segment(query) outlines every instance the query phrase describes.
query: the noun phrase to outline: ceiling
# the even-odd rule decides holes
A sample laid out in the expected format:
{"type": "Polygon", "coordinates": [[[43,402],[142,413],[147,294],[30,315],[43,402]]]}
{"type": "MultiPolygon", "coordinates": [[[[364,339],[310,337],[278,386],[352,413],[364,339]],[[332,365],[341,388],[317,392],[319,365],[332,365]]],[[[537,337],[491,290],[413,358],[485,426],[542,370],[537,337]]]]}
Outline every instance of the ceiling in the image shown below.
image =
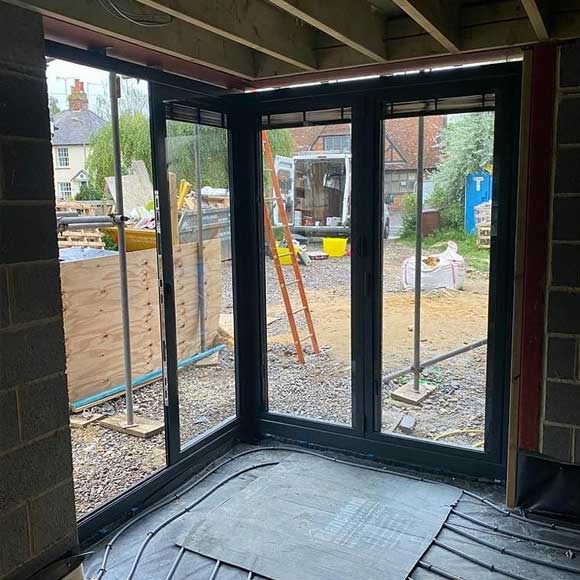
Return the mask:
{"type": "Polygon", "coordinates": [[[580,0],[209,0],[5,0],[40,12],[44,17],[45,33],[48,38],[90,49],[106,49],[108,54],[230,88],[247,89],[385,72],[405,68],[429,66],[491,57],[511,49],[543,41],[580,37],[580,0]]]}

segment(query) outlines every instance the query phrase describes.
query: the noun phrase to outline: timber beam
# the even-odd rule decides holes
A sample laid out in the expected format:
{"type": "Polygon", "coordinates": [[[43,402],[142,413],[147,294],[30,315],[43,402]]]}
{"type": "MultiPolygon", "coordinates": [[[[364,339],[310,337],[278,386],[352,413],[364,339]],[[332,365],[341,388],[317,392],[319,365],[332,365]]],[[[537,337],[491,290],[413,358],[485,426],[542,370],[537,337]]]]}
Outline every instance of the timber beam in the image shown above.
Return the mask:
{"type": "Polygon", "coordinates": [[[144,5],[200,28],[275,58],[306,71],[317,70],[317,60],[315,51],[316,33],[314,29],[263,0],[200,0],[136,0],[144,5]]]}
{"type": "Polygon", "coordinates": [[[449,52],[454,53],[460,53],[459,38],[459,0],[392,0],[400,8],[423,29],[449,52]]]}

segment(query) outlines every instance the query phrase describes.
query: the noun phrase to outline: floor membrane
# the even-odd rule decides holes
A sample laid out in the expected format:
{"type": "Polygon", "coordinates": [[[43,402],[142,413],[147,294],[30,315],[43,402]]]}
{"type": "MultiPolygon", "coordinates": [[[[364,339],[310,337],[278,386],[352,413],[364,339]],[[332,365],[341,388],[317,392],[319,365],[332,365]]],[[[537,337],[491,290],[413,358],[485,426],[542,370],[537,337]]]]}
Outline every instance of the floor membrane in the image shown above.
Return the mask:
{"type": "Polygon", "coordinates": [[[191,530],[178,544],[190,551],[275,580],[351,580],[355,578],[405,580],[429,547],[449,515],[451,507],[460,499],[461,490],[444,484],[433,484],[327,461],[316,457],[297,455],[288,457],[223,502],[196,518],[191,530]]]}

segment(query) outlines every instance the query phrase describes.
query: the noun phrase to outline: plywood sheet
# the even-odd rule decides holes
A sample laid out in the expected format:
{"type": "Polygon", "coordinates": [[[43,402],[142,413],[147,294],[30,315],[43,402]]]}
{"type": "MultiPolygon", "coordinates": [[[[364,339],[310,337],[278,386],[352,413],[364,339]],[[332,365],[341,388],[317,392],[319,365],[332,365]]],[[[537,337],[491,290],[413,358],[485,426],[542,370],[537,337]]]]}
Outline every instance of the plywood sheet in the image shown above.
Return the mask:
{"type": "MultiPolygon", "coordinates": [[[[61,278],[69,392],[69,401],[74,402],[124,384],[123,333],[120,303],[119,264],[118,255],[61,264],[61,278]]],[[[160,349],[160,332],[157,263],[155,249],[127,253],[131,330],[132,371],[134,379],[161,368],[160,349]]],[[[184,244],[174,247],[174,254],[178,355],[180,360],[196,354],[200,350],[197,244],[184,244]]],[[[204,242],[206,317],[206,347],[212,346],[216,339],[221,305],[221,247],[218,239],[204,242]]]]}

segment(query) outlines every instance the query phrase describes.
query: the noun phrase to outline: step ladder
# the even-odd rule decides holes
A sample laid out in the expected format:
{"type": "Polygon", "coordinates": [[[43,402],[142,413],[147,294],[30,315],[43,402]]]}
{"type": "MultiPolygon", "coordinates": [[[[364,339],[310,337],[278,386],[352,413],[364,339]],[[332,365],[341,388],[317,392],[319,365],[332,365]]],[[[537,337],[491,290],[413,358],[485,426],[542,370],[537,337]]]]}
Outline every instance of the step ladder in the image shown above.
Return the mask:
{"type": "Polygon", "coordinates": [[[294,246],[278,178],[275,169],[274,158],[266,130],[262,132],[262,143],[269,174],[270,172],[274,193],[274,197],[264,199],[264,221],[265,229],[284,303],[296,351],[298,362],[304,364],[304,357],[303,344],[310,339],[315,355],[320,352],[309,306],[294,246]],[[279,257],[270,214],[269,201],[275,202],[278,210],[279,220],[282,224],[285,239],[289,253],[294,279],[287,282],[279,257]],[[309,334],[303,337],[299,336],[295,315],[303,312],[306,321],[309,334]],[[302,306],[294,310],[288,290],[293,285],[297,286],[302,306]]]}

